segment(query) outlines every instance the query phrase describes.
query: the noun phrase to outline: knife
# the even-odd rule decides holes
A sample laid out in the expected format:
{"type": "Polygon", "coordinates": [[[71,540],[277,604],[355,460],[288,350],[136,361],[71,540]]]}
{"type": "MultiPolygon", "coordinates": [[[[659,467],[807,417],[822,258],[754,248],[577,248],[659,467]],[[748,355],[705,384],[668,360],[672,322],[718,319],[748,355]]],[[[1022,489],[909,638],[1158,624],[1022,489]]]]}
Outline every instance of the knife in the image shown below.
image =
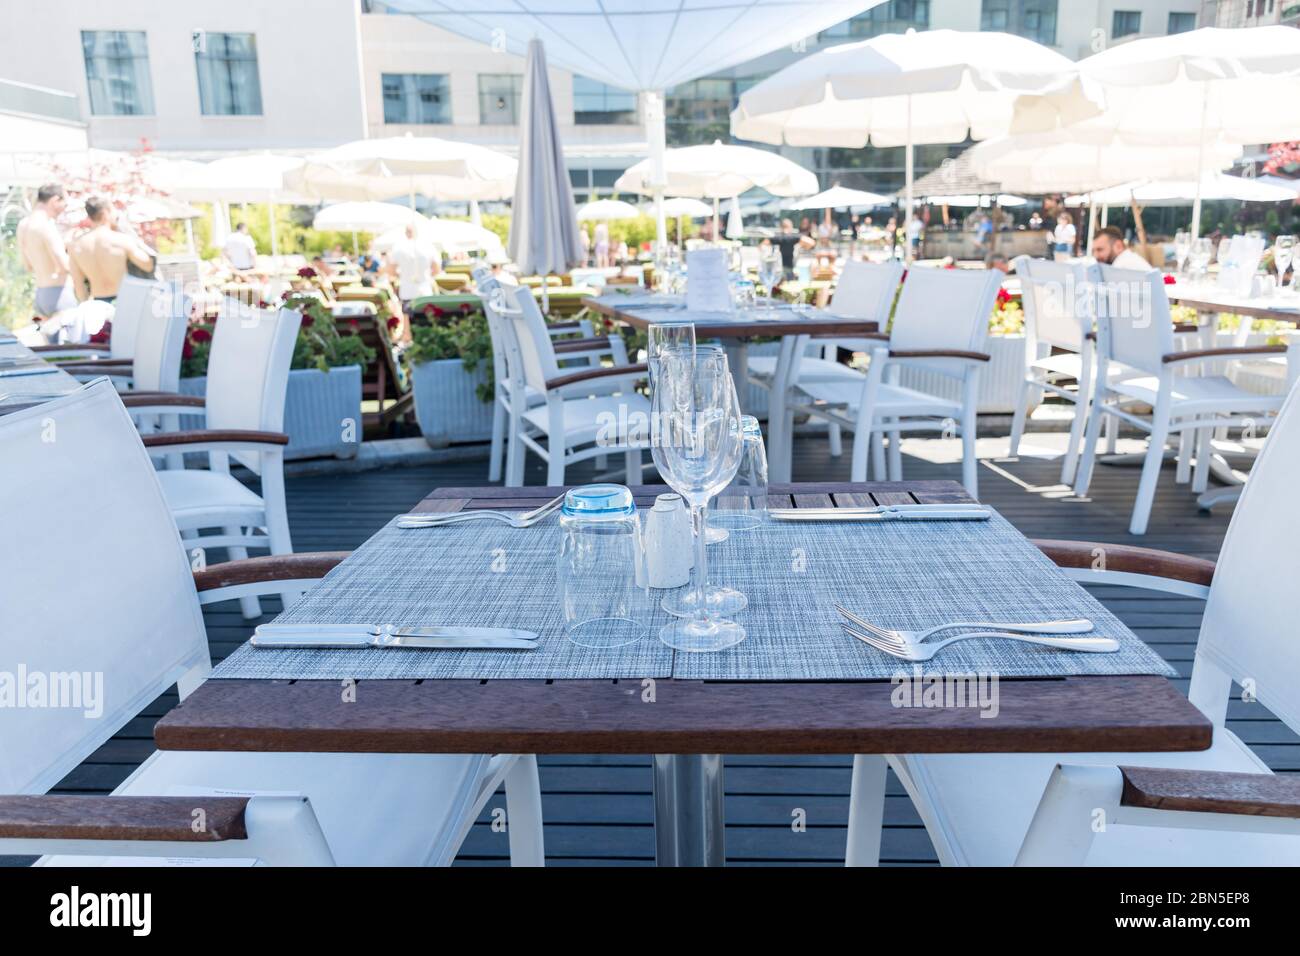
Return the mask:
{"type": "Polygon", "coordinates": [[[926,510],[905,510],[889,508],[875,509],[829,508],[769,509],[767,514],[775,520],[794,521],[886,521],[901,520],[912,521],[935,520],[988,520],[991,516],[990,511],[974,508],[927,506],[926,510]]]}
{"type": "Polygon", "coordinates": [[[267,624],[257,627],[250,642],[253,646],[268,648],[393,648],[456,649],[532,649],[538,646],[535,632],[501,628],[449,626],[403,627],[356,624],[267,624]]]}

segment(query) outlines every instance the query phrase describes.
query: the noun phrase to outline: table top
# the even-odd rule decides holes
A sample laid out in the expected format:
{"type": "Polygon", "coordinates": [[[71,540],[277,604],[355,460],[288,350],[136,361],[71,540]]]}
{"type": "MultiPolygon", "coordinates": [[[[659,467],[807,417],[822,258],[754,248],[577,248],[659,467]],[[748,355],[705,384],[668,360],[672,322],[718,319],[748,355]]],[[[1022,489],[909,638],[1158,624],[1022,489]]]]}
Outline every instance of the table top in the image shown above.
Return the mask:
{"type": "Polygon", "coordinates": [[[1300,323],[1300,296],[1273,296],[1257,299],[1249,299],[1214,296],[1211,290],[1198,289],[1178,290],[1176,285],[1167,289],[1170,302],[1193,308],[1199,312],[1230,313],[1258,319],[1269,319],[1300,323]]]}
{"type": "MultiPolygon", "coordinates": [[[[7,376],[0,376],[0,415],[8,414],[74,391],[80,387],[80,383],[65,371],[59,370],[51,373],[7,376]]],[[[38,358],[38,354],[20,342],[0,342],[0,356],[7,359],[38,358]]],[[[70,351],[75,351],[76,346],[68,346],[70,351]]]]}
{"type": "MultiPolygon", "coordinates": [[[[810,315],[799,315],[787,307],[782,309],[789,317],[774,319],[749,319],[744,312],[735,313],[735,318],[721,318],[715,321],[694,321],[697,334],[704,337],[739,339],[803,334],[852,337],[869,335],[879,331],[879,323],[875,321],[844,318],[822,310],[810,315]]],[[[679,313],[667,311],[661,307],[645,307],[643,299],[620,304],[616,294],[584,299],[586,306],[608,317],[640,329],[679,313]]],[[[761,306],[754,312],[761,313],[761,306]]]]}
{"type": "MultiPolygon", "coordinates": [[[[337,681],[208,680],[157,724],[155,736],[160,749],[299,752],[746,753],[1132,752],[1206,749],[1211,741],[1211,723],[1165,678],[1151,676],[1002,680],[997,719],[987,719],[974,707],[902,708],[894,706],[890,681],[761,682],[673,680],[388,680],[359,682],[353,701],[344,702],[337,681]]],[[[770,486],[774,504],[799,507],[971,500],[957,482],[917,481],[893,483],[818,483],[770,486]]],[[[505,507],[529,508],[555,497],[561,488],[491,488],[438,488],[414,510],[432,512],[505,507]]],[[[635,486],[637,501],[650,503],[663,486],[635,486]]]]}

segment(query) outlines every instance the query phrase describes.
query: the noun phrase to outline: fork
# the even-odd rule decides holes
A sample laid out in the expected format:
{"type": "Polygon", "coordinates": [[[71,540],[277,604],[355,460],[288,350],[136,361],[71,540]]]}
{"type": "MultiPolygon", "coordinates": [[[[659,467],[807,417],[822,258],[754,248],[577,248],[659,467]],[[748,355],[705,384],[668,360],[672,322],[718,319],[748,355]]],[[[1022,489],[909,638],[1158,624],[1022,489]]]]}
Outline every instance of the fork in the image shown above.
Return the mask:
{"type": "Polygon", "coordinates": [[[958,628],[981,628],[1035,634],[1076,634],[1090,632],[1094,623],[1087,619],[1074,619],[1037,622],[1024,624],[982,621],[974,622],[953,622],[938,625],[922,631],[895,630],[881,627],[867,621],[840,605],[835,604],[837,611],[857,627],[873,634],[883,641],[897,643],[921,643],[937,632],[958,628]]]}
{"type": "Polygon", "coordinates": [[[1117,651],[1120,643],[1115,639],[1102,637],[1054,637],[1004,631],[983,631],[969,632],[929,644],[920,644],[909,641],[899,644],[886,642],[847,623],[842,623],[842,627],[852,636],[891,656],[914,662],[928,661],[947,646],[958,641],[976,638],[998,638],[1051,647],[1064,650],[1099,653],[1117,651]]]}
{"type": "Polygon", "coordinates": [[[562,505],[566,495],[562,494],[529,512],[515,513],[487,509],[440,514],[409,514],[401,516],[396,523],[399,528],[419,528],[434,527],[482,518],[494,519],[509,524],[515,528],[526,528],[542,520],[562,505]]]}

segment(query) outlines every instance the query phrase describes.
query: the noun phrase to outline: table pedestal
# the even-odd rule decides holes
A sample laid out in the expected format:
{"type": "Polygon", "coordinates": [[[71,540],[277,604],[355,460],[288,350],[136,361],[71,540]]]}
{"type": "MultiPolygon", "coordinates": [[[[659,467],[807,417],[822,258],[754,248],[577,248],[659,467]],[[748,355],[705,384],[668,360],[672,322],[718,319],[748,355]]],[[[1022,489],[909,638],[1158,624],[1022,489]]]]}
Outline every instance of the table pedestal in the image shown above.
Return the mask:
{"type": "Polygon", "coordinates": [[[657,866],[723,866],[725,861],[724,844],[724,805],[723,762],[721,754],[656,754],[654,758],[654,821],[657,866]]]}

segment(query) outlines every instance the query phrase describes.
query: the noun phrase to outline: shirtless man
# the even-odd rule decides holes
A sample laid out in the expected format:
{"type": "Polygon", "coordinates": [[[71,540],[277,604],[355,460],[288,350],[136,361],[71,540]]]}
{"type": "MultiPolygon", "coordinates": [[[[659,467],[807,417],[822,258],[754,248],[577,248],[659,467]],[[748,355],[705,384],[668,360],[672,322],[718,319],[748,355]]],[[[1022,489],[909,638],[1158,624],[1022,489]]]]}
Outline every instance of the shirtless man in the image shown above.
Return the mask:
{"type": "Polygon", "coordinates": [[[24,267],[34,275],[36,287],[34,313],[41,318],[48,318],[56,312],[74,306],[75,300],[68,286],[70,267],[69,257],[56,220],[66,207],[66,198],[64,188],[57,184],[47,184],[39,188],[33,212],[20,222],[16,235],[24,267]]]}
{"type": "Polygon", "coordinates": [[[89,297],[111,303],[115,299],[122,279],[126,274],[128,260],[144,271],[151,272],[153,268],[152,252],[135,236],[119,230],[111,216],[108,202],[98,197],[89,197],[85,203],[86,213],[91,222],[91,229],[73,241],[70,252],[73,288],[78,300],[83,301],[89,297]]]}

